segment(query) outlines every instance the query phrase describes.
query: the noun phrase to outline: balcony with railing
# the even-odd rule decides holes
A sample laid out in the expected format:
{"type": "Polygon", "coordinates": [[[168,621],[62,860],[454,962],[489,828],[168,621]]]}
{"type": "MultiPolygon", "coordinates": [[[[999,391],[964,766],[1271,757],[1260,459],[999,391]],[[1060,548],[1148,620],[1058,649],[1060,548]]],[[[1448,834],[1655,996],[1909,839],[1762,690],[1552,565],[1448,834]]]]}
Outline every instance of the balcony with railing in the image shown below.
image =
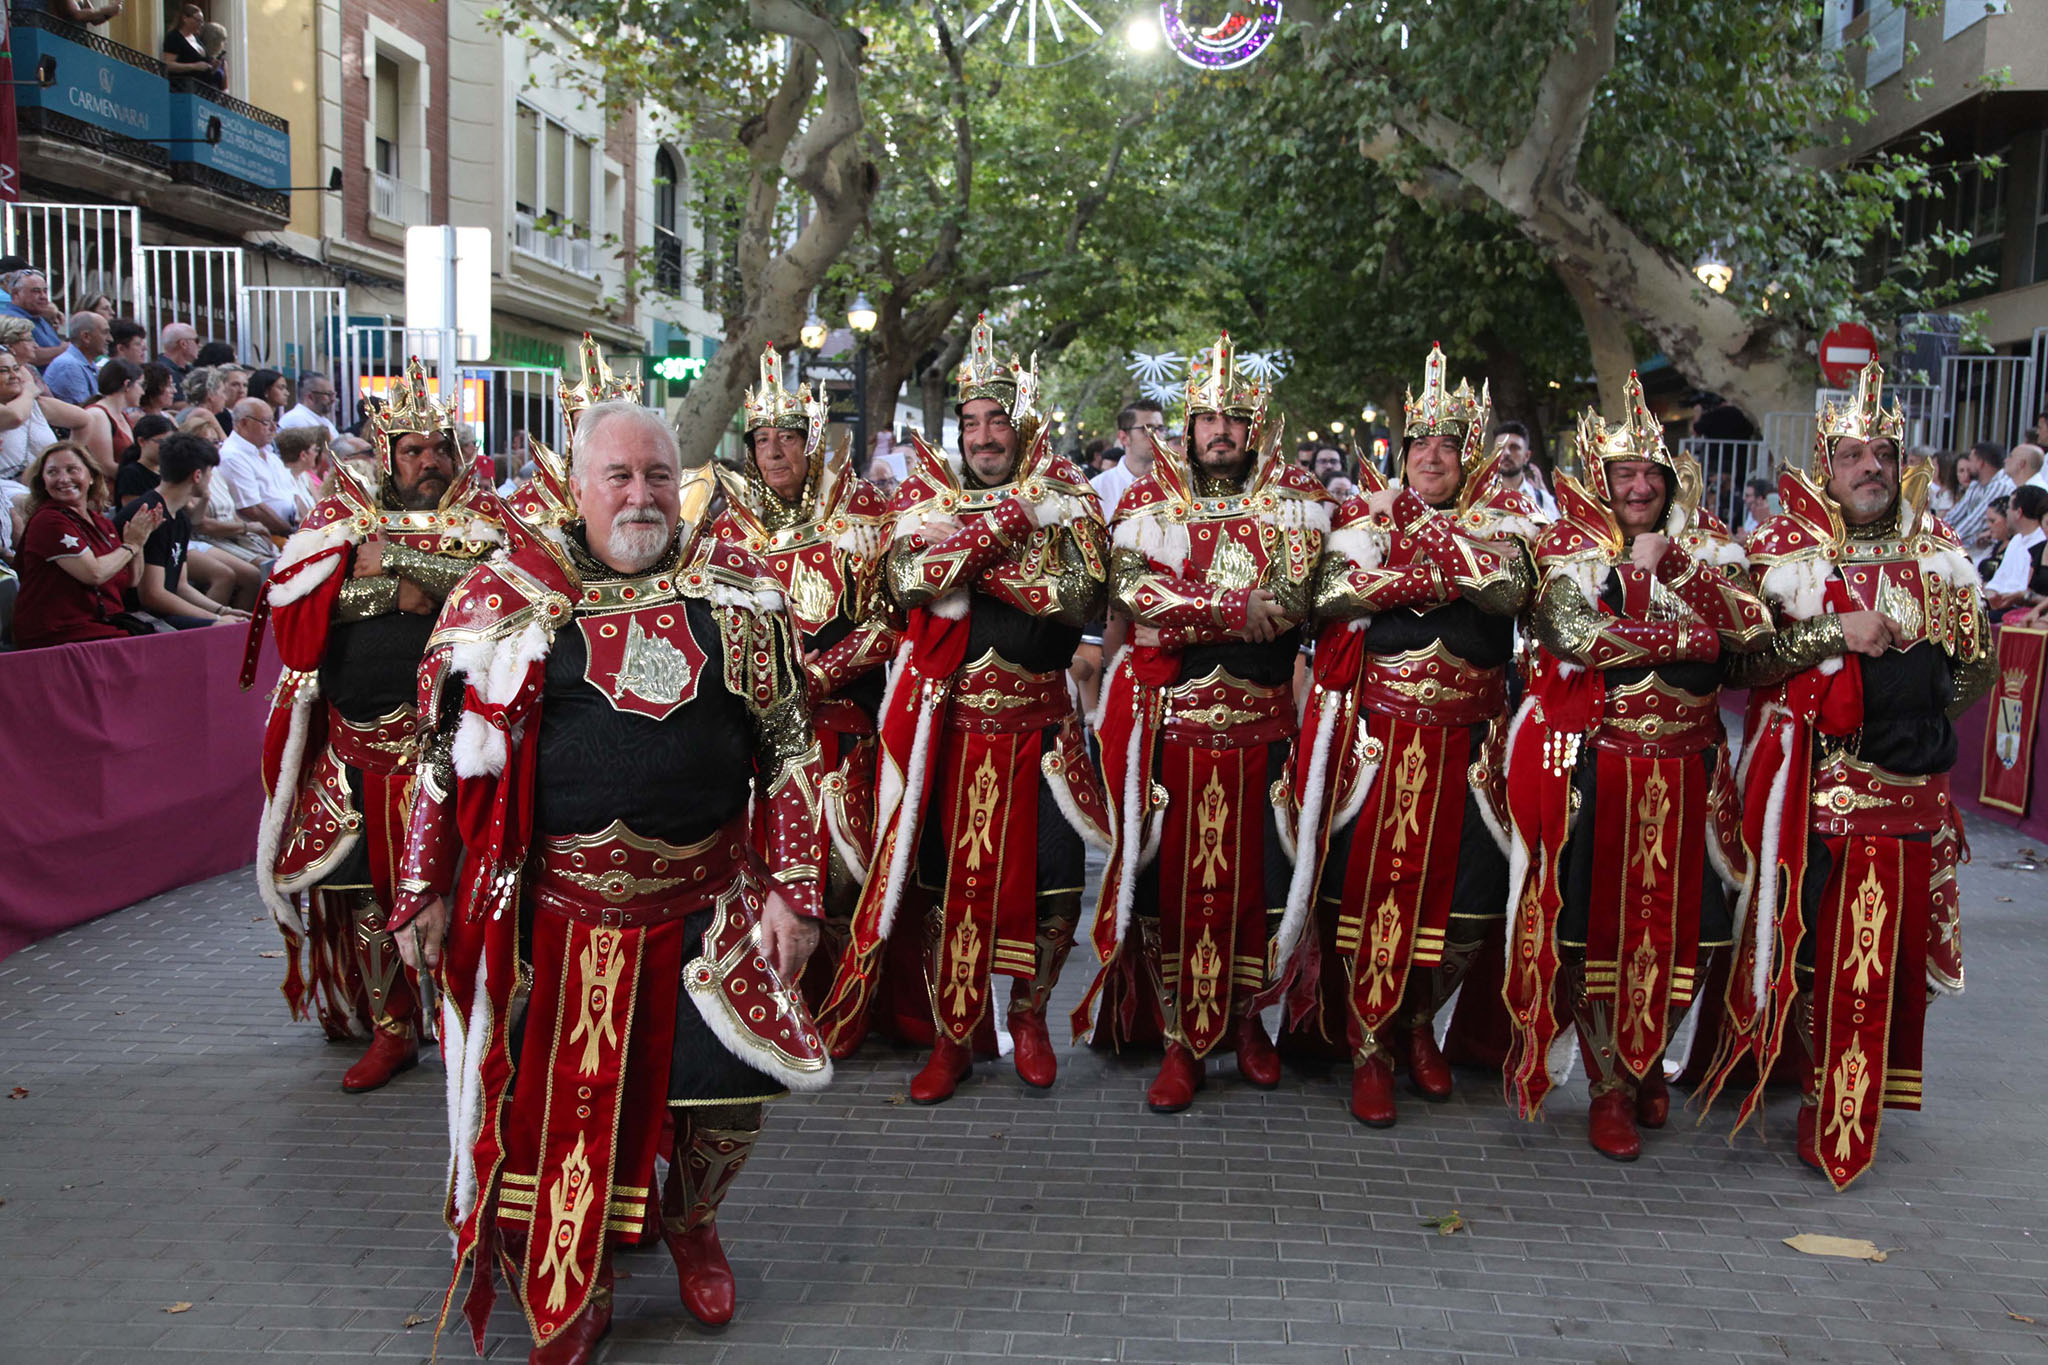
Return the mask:
{"type": "Polygon", "coordinates": [[[189,78],[172,78],[158,59],[38,8],[10,7],[10,51],[16,73],[41,72],[49,80],[17,80],[15,91],[23,176],[59,187],[81,189],[201,223],[241,230],[282,226],[289,216],[290,142],[286,120],[189,78]]]}
{"type": "Polygon", "coordinates": [[[595,275],[593,245],[581,228],[551,216],[541,218],[524,210],[515,211],[514,248],[566,270],[580,275],[595,275]]]}
{"type": "Polygon", "coordinates": [[[398,223],[409,225],[425,224],[431,221],[430,199],[426,190],[381,172],[372,172],[372,211],[376,216],[398,223]]]}

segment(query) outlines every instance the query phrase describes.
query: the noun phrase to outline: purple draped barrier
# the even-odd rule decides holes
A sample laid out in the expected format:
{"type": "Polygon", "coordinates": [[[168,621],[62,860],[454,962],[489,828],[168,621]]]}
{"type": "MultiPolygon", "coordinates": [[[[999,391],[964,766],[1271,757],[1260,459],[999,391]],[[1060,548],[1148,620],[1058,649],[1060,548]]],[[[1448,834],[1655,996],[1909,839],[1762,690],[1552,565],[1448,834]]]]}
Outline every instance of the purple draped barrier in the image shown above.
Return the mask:
{"type": "Polygon", "coordinates": [[[246,636],[239,628],[215,628],[0,654],[0,958],[57,931],[162,892],[250,863],[262,799],[259,769],[268,694],[280,667],[273,648],[267,647],[257,686],[244,694],[236,684],[246,636]]]}
{"type": "Polygon", "coordinates": [[[1975,816],[2020,830],[2033,837],[2048,842],[2048,802],[2040,791],[2044,772],[2048,772],[2048,723],[2037,727],[2033,749],[2032,777],[2034,788],[2027,815],[2023,817],[2006,810],[1984,805],[1979,801],[1985,729],[1991,722],[1996,693],[1981,699],[1954,722],[1958,740],[1958,757],[1951,776],[1953,794],[1961,808],[1975,816]]]}

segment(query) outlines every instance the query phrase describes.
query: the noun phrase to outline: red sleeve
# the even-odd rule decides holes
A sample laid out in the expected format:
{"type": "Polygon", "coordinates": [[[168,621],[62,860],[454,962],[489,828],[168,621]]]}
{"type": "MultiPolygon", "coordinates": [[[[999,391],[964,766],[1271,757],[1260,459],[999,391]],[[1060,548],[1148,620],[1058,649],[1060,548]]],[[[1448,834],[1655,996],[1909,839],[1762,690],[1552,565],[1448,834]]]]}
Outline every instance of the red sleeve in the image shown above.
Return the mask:
{"type": "Polygon", "coordinates": [[[284,605],[271,608],[271,623],[282,661],[288,667],[302,672],[317,670],[321,663],[333,610],[341,590],[348,579],[345,562],[304,596],[284,605]]]}
{"type": "Polygon", "coordinates": [[[24,530],[20,551],[47,560],[77,556],[91,548],[70,518],[53,505],[47,505],[32,516],[24,530]],[[69,545],[63,543],[67,535],[77,543],[69,545]]]}

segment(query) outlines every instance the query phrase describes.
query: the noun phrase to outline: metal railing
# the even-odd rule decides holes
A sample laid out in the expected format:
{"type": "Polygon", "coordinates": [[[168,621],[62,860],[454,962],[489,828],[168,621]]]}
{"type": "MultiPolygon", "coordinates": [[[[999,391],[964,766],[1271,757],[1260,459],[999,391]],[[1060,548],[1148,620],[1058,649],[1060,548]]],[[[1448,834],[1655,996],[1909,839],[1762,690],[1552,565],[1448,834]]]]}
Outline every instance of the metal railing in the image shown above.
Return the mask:
{"type": "Polygon", "coordinates": [[[295,287],[249,286],[240,291],[241,357],[251,364],[279,369],[295,379],[306,371],[318,371],[333,377],[338,393],[343,387],[341,375],[347,314],[346,291],[343,287],[295,287]]]}
{"type": "Polygon", "coordinates": [[[45,275],[53,303],[61,310],[88,294],[105,293],[114,300],[123,315],[137,318],[151,329],[153,345],[156,329],[147,306],[137,207],[16,202],[4,204],[4,217],[0,217],[0,253],[20,256],[45,275]]]}
{"type": "Polygon", "coordinates": [[[372,172],[372,212],[377,216],[407,225],[427,223],[430,217],[429,197],[426,190],[380,172],[372,172]]]}
{"type": "Polygon", "coordinates": [[[243,252],[235,247],[144,246],[140,249],[143,265],[144,294],[149,309],[144,320],[153,337],[172,322],[185,322],[196,328],[202,341],[224,341],[235,349],[238,356],[247,361],[241,314],[243,252]]]}
{"type": "Polygon", "coordinates": [[[544,222],[525,212],[516,212],[515,218],[514,248],[579,274],[593,274],[592,245],[587,236],[576,235],[571,226],[553,221],[544,222]]]}
{"type": "Polygon", "coordinates": [[[502,477],[519,474],[527,459],[526,438],[538,439],[559,454],[566,450],[565,416],[558,396],[558,376],[556,371],[509,366],[465,366],[462,371],[467,392],[477,400],[475,409],[466,415],[476,434],[482,451],[498,460],[502,477]]]}
{"type": "Polygon", "coordinates": [[[1945,356],[1941,379],[1941,446],[1959,452],[1978,442],[1990,441],[2009,447],[2019,441],[2030,426],[2039,400],[2034,356],[2030,354],[2022,356],[1945,356]]]}

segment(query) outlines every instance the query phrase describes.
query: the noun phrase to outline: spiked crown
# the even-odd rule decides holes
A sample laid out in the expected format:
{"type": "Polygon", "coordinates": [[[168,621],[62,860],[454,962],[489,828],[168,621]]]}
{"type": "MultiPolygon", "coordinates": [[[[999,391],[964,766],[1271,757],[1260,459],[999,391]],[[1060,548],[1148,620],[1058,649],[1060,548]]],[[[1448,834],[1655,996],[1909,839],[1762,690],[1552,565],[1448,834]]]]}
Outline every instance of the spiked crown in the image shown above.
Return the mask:
{"type": "Polygon", "coordinates": [[[970,401],[988,398],[998,403],[1021,430],[1028,422],[1036,426],[1039,383],[1035,357],[1028,367],[1014,358],[1006,366],[995,360],[991,327],[985,313],[980,315],[971,331],[968,349],[956,377],[956,411],[970,401]]]}
{"type": "Polygon", "coordinates": [[[1832,475],[1832,456],[1838,442],[1846,437],[1867,440],[1886,439],[1902,450],[1905,430],[1905,416],[1896,399],[1888,409],[1883,404],[1883,369],[1874,358],[1859,373],[1856,394],[1852,400],[1840,406],[1831,401],[1824,406],[1817,420],[1814,456],[1815,481],[1824,488],[1832,475]]]}
{"type": "Polygon", "coordinates": [[[579,347],[579,374],[573,384],[568,374],[558,374],[558,390],[565,417],[573,428],[575,419],[583,410],[600,402],[621,399],[639,401],[642,389],[641,381],[625,376],[614,376],[591,335],[585,332],[579,347]]]}
{"type": "Polygon", "coordinates": [[[805,429],[808,425],[809,391],[806,384],[793,393],[783,387],[781,355],[771,343],[765,348],[759,362],[760,382],[758,387],[747,392],[744,403],[743,430],[750,433],[761,428],[805,429]]]}
{"type": "Polygon", "coordinates": [[[1256,431],[1264,425],[1270,393],[1258,378],[1239,375],[1234,346],[1226,330],[1211,347],[1192,361],[1185,395],[1185,420],[1189,422],[1198,414],[1219,414],[1244,420],[1256,431]]]}
{"type": "Polygon", "coordinates": [[[436,401],[425,375],[423,362],[416,355],[408,361],[403,376],[392,383],[383,404],[373,419],[374,444],[381,468],[388,474],[393,468],[393,446],[399,436],[413,434],[446,434],[453,440],[454,418],[449,409],[436,401]]]}
{"type": "Polygon", "coordinates": [[[1662,425],[1646,405],[1639,377],[1632,371],[1624,388],[1626,416],[1611,426],[1597,410],[1589,408],[1578,419],[1574,446],[1586,484],[1603,503],[1612,499],[1612,489],[1606,473],[1608,463],[1620,461],[1650,461],[1672,473],[1675,490],[1679,467],[1664,442],[1662,425]]]}
{"type": "Polygon", "coordinates": [[[1406,393],[1403,431],[1404,443],[1428,437],[1447,436],[1459,441],[1461,467],[1467,479],[1487,459],[1486,434],[1491,419],[1490,386],[1484,383],[1476,396],[1471,389],[1468,380],[1462,378],[1454,390],[1449,386],[1446,360],[1439,343],[1433,343],[1426,361],[1422,393],[1418,396],[1412,389],[1406,393]]]}

